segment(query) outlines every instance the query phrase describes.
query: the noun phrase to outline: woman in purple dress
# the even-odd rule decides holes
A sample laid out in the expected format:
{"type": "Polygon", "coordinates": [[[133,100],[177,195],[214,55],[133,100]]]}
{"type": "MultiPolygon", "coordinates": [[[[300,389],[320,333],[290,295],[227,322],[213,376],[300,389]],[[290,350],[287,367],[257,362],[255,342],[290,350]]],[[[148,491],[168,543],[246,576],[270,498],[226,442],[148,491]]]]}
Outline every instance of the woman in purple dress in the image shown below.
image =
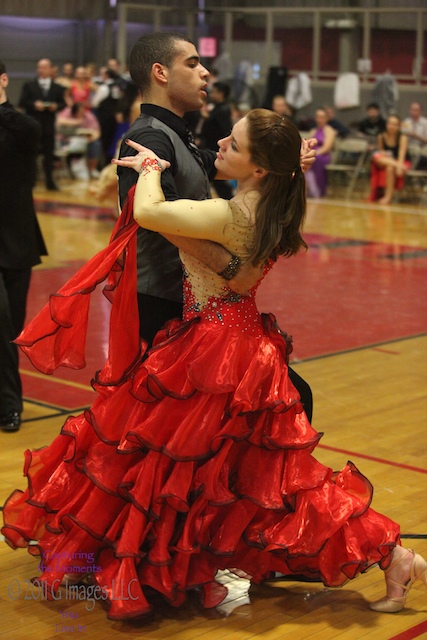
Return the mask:
{"type": "Polygon", "coordinates": [[[327,181],[327,173],[326,166],[331,160],[331,152],[335,142],[336,132],[327,122],[327,115],[325,109],[317,109],[315,115],[316,127],[310,132],[309,137],[315,137],[318,142],[316,148],[316,161],[306,173],[307,191],[309,197],[322,197],[326,195],[327,181]]]}

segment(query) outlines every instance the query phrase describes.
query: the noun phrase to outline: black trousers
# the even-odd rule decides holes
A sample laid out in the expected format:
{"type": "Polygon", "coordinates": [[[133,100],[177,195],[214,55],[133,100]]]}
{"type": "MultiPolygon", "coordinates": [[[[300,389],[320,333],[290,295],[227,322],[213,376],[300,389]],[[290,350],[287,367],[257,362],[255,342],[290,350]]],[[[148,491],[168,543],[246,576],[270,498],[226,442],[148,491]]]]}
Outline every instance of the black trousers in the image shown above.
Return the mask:
{"type": "Polygon", "coordinates": [[[19,335],[23,328],[25,319],[27,297],[31,276],[31,268],[19,269],[5,269],[0,266],[0,415],[6,415],[11,412],[22,413],[22,387],[19,368],[18,348],[12,341],[19,335]]]}
{"type": "Polygon", "coordinates": [[[54,176],[53,178],[54,167],[55,136],[53,131],[46,131],[48,132],[43,132],[42,136],[40,152],[43,157],[43,168],[45,175],[45,184],[48,189],[54,185],[54,176]]]}
{"type": "MultiPolygon", "coordinates": [[[[148,295],[138,293],[138,302],[140,322],[140,336],[151,345],[155,335],[162,328],[166,321],[172,318],[182,318],[183,304],[178,302],[166,300],[148,295]]],[[[311,423],[312,418],[313,406],[313,401],[311,389],[307,382],[292,369],[288,367],[289,376],[293,384],[299,393],[307,416],[311,423]]]]}

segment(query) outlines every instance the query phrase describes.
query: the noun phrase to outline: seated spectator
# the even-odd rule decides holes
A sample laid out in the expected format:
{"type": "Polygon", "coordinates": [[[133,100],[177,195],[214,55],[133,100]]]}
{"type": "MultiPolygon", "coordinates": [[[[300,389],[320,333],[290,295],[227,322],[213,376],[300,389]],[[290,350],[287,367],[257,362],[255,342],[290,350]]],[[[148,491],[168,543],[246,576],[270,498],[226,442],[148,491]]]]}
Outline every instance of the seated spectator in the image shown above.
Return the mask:
{"type": "Polygon", "coordinates": [[[330,106],[326,106],[325,111],[327,118],[327,122],[336,132],[337,137],[342,138],[347,137],[350,133],[350,129],[343,123],[337,119],[335,109],[330,106]]]}
{"type": "Polygon", "coordinates": [[[376,103],[369,103],[366,108],[366,117],[358,123],[358,132],[367,138],[374,146],[376,143],[378,135],[384,132],[386,127],[386,122],[381,114],[379,105],[376,103]]]}
{"type": "Polygon", "coordinates": [[[389,204],[392,200],[395,190],[399,190],[403,187],[405,174],[411,165],[408,152],[408,139],[406,135],[401,133],[400,129],[401,125],[400,118],[395,115],[390,115],[387,119],[385,132],[379,134],[377,138],[377,151],[373,153],[371,164],[371,188],[370,201],[378,201],[379,204],[389,204]]]}
{"type": "Polygon", "coordinates": [[[85,104],[77,102],[72,107],[67,107],[60,112],[57,117],[56,124],[57,132],[62,135],[66,147],[68,148],[71,171],[75,177],[84,178],[90,177],[97,178],[99,174],[97,169],[98,163],[102,153],[102,149],[100,139],[100,127],[98,121],[93,113],[85,107],[85,104]],[[72,162],[79,159],[80,162],[72,162]]]}
{"type": "MultiPolygon", "coordinates": [[[[408,138],[408,143],[410,148],[416,148],[420,153],[423,146],[427,145],[427,118],[422,116],[422,108],[419,102],[414,102],[410,106],[409,115],[410,116],[403,121],[401,130],[408,138]]],[[[427,169],[427,155],[421,154],[417,163],[417,169],[427,169]]]]}
{"type": "Polygon", "coordinates": [[[308,138],[317,138],[316,155],[316,161],[306,173],[307,193],[308,197],[323,197],[326,193],[328,176],[327,175],[326,165],[331,161],[331,153],[333,149],[336,137],[336,132],[327,122],[327,116],[324,109],[317,109],[315,115],[316,126],[309,132],[308,138]]]}

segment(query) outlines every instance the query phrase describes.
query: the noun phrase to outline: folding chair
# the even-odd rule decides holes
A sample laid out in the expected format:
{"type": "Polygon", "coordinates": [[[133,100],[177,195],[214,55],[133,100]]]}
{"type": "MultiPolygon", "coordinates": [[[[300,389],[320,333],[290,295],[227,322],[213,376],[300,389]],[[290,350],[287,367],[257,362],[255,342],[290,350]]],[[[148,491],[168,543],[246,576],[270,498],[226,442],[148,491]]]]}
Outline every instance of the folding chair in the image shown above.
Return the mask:
{"type": "Polygon", "coordinates": [[[346,192],[346,198],[350,198],[355,188],[357,180],[365,174],[365,164],[368,156],[369,148],[369,144],[367,140],[360,138],[352,138],[336,139],[331,162],[326,167],[327,171],[331,173],[340,173],[345,176],[348,181],[346,192]]]}
{"type": "Polygon", "coordinates": [[[409,153],[412,165],[411,169],[406,172],[405,177],[404,187],[402,191],[404,196],[406,194],[410,197],[416,200],[421,200],[422,198],[427,196],[427,167],[422,162],[422,158],[427,158],[427,145],[421,147],[409,146],[409,153]]]}

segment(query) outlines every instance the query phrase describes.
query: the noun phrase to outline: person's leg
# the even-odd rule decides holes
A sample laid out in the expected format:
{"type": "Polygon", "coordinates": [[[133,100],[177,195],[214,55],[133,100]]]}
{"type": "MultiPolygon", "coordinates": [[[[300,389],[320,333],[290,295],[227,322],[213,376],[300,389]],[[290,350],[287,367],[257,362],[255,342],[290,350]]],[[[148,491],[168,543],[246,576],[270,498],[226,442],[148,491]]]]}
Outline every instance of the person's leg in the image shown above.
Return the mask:
{"type": "Polygon", "coordinates": [[[47,190],[58,190],[58,188],[54,181],[53,173],[54,169],[54,155],[55,139],[54,134],[45,133],[42,140],[43,166],[45,174],[45,182],[47,190]]]}
{"type": "Polygon", "coordinates": [[[179,302],[164,299],[149,295],[138,293],[138,303],[140,322],[140,336],[151,346],[154,338],[157,333],[164,325],[169,320],[175,318],[182,318],[183,304],[179,302]]]}
{"type": "Polygon", "coordinates": [[[293,368],[288,367],[289,376],[293,384],[299,393],[301,398],[301,401],[304,407],[305,412],[310,423],[312,422],[313,404],[313,398],[311,389],[307,382],[292,369],[293,368]]]}
{"type": "Polygon", "coordinates": [[[12,341],[18,336],[22,329],[25,321],[26,303],[31,274],[31,269],[15,270],[0,269],[0,359],[1,363],[0,372],[0,415],[2,419],[14,413],[22,414],[22,387],[19,372],[19,360],[17,347],[12,341]]]}
{"type": "Polygon", "coordinates": [[[378,200],[379,204],[389,204],[392,199],[394,191],[395,177],[395,167],[389,163],[385,168],[386,177],[385,192],[383,197],[378,200]]]}
{"type": "Polygon", "coordinates": [[[375,611],[386,613],[395,613],[401,610],[404,606],[410,589],[416,581],[422,580],[427,588],[427,562],[419,555],[410,550],[397,545],[393,551],[389,567],[385,570],[386,592],[386,596],[370,604],[370,608],[375,611]]]}

